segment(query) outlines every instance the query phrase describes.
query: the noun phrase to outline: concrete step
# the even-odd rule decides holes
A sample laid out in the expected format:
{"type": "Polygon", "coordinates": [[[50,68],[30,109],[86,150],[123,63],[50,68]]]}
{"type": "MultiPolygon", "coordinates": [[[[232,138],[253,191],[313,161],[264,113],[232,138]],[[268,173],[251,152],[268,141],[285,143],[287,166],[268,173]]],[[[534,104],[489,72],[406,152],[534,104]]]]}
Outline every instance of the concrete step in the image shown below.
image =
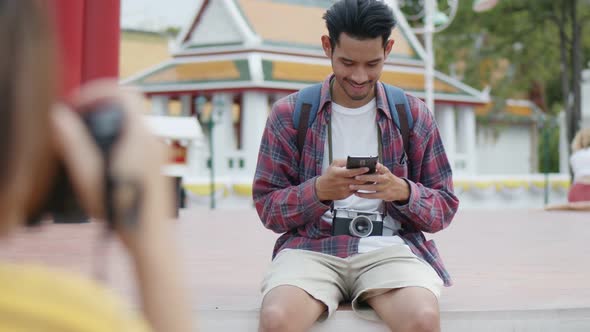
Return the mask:
{"type": "MultiPolygon", "coordinates": [[[[502,311],[445,312],[441,313],[441,331],[462,332],[590,332],[590,308],[581,309],[502,311]]],[[[258,321],[258,311],[226,310],[207,310],[198,312],[200,332],[246,331],[257,331],[258,321]]],[[[329,320],[315,325],[310,332],[351,332],[364,331],[385,332],[389,331],[384,324],[364,320],[357,317],[350,311],[337,311],[329,320]]]]}

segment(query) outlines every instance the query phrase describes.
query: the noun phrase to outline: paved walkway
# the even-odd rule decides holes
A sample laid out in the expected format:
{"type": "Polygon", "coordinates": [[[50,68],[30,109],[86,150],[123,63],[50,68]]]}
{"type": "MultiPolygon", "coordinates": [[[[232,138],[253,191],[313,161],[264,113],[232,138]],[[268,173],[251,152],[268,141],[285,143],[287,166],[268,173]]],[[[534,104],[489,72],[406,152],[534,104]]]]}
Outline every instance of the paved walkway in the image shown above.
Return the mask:
{"type": "MultiPolygon", "coordinates": [[[[515,210],[499,211],[461,211],[449,228],[433,236],[456,285],[444,290],[441,301],[443,331],[590,331],[590,247],[587,243],[590,238],[590,212],[552,212],[515,210]]],[[[270,257],[276,235],[262,227],[254,210],[250,209],[209,211],[200,207],[181,211],[177,226],[179,241],[191,294],[196,298],[194,306],[204,331],[255,331],[260,300],[258,289],[270,257]]],[[[0,246],[0,259],[43,262],[101,278],[106,276],[106,282],[135,304],[136,295],[127,259],[117,244],[112,241],[105,243],[101,236],[101,227],[97,224],[80,224],[76,225],[49,225],[42,231],[18,233],[0,246]]],[[[340,310],[332,321],[315,326],[314,331],[355,331],[368,328],[375,331],[385,331],[383,326],[359,320],[350,312],[340,310]]]]}

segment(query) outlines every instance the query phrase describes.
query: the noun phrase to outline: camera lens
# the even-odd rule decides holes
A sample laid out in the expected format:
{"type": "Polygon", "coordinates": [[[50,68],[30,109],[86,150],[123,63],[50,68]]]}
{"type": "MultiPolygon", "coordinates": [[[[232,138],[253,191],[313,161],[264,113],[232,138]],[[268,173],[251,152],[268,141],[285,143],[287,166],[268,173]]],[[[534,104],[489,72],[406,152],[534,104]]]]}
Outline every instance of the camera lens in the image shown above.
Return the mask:
{"type": "Polygon", "coordinates": [[[373,226],[372,222],[368,217],[364,216],[356,216],[350,223],[349,227],[349,231],[352,236],[361,237],[367,237],[371,234],[373,230],[373,226]]]}

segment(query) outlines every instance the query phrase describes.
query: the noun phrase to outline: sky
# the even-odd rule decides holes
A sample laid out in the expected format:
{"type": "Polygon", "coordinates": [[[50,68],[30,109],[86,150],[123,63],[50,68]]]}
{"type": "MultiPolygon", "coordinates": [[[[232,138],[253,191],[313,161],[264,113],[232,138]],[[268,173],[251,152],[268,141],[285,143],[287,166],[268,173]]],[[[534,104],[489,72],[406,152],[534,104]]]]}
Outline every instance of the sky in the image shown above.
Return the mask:
{"type": "Polygon", "coordinates": [[[170,26],[183,27],[191,20],[202,0],[121,0],[121,27],[128,28],[152,30],[158,31],[170,26]]]}

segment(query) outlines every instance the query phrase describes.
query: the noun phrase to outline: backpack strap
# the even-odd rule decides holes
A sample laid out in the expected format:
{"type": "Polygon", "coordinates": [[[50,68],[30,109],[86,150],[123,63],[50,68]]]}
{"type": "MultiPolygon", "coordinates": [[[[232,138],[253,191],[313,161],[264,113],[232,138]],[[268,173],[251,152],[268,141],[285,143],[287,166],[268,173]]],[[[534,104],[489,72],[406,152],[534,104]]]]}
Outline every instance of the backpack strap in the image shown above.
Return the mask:
{"type": "Polygon", "coordinates": [[[414,122],[407,98],[405,92],[401,89],[384,83],[383,84],[392,118],[393,118],[394,122],[401,132],[404,150],[408,158],[409,156],[409,136],[410,132],[413,128],[414,122]]]}
{"type": "Polygon", "coordinates": [[[295,107],[293,114],[293,124],[296,129],[297,127],[297,147],[299,152],[301,153],[303,148],[306,136],[307,130],[312,125],[316,118],[319,107],[322,83],[318,83],[307,87],[299,91],[297,97],[295,107]]]}
{"type": "MultiPolygon", "coordinates": [[[[307,130],[314,122],[318,112],[320,100],[322,83],[318,83],[307,87],[299,91],[296,100],[295,108],[293,114],[293,124],[297,131],[297,149],[301,153],[305,141],[307,130]]],[[[401,89],[391,85],[383,83],[390,112],[395,124],[401,132],[404,150],[409,157],[409,135],[414,125],[413,118],[405,92],[401,89]]]]}

